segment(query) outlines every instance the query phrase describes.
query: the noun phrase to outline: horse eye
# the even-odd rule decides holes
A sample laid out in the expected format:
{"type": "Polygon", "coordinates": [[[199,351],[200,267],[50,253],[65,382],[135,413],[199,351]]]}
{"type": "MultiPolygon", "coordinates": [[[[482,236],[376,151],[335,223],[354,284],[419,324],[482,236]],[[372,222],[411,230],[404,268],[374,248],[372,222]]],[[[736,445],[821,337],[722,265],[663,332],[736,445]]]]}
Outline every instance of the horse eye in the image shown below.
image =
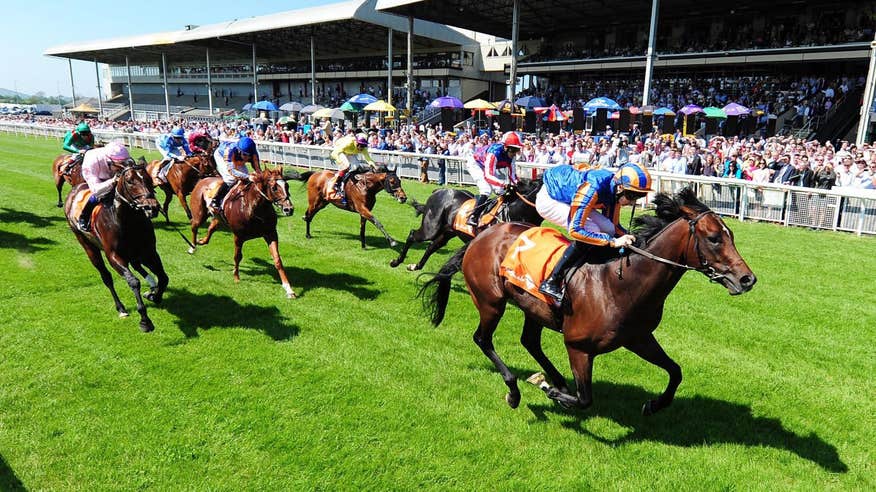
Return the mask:
{"type": "Polygon", "coordinates": [[[717,235],[712,235],[708,237],[709,242],[716,245],[720,243],[722,239],[722,238],[721,234],[715,234],[717,235]]]}

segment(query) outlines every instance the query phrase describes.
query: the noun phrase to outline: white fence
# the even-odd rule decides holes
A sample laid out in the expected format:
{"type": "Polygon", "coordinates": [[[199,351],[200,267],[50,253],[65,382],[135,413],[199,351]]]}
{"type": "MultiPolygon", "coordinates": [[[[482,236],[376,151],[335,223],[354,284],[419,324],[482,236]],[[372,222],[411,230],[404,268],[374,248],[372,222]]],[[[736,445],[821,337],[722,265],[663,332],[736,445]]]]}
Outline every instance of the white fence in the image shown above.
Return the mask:
{"type": "MultiPolygon", "coordinates": [[[[703,202],[717,213],[743,220],[758,220],[790,226],[798,226],[863,234],[876,234],[876,191],[851,189],[822,190],[770,184],[757,184],[742,180],[670,174],[652,171],[657,191],[674,192],[686,186],[692,187],[703,202]]],[[[428,160],[428,177],[431,182],[439,182],[440,167],[444,166],[445,184],[474,185],[473,181],[465,170],[465,160],[459,157],[416,154],[401,152],[373,150],[372,154],[376,161],[395,168],[401,177],[415,179],[420,177],[420,158],[428,160]]],[[[312,169],[331,169],[335,167],[329,160],[330,148],[269,142],[258,142],[260,156],[264,161],[312,169]]],[[[17,123],[0,122],[0,132],[47,138],[62,138],[68,129],[17,123]]],[[[105,141],[119,139],[131,147],[154,150],[156,134],[130,133],[94,130],[95,137],[105,141]]],[[[518,176],[534,177],[543,170],[524,163],[517,163],[518,176]]]]}

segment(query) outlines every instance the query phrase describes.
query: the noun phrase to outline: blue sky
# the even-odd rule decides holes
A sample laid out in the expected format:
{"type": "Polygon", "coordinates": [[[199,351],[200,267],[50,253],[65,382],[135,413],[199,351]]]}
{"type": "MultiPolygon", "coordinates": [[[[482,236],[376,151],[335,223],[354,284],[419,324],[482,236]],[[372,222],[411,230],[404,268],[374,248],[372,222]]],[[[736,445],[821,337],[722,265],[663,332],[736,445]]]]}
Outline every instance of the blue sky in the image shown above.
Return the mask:
{"type": "MultiPolygon", "coordinates": [[[[27,2],[15,0],[4,3],[2,22],[0,26],[0,87],[29,94],[42,91],[51,96],[60,94],[67,97],[71,95],[68,65],[67,61],[43,56],[43,51],[50,47],[69,43],[181,29],[187,24],[201,25],[338,2],[338,0],[211,0],[207,2],[155,0],[146,2],[123,0],[48,1],[32,0],[27,2]]],[[[77,96],[97,96],[95,72],[93,63],[74,61],[73,67],[77,96]]]]}

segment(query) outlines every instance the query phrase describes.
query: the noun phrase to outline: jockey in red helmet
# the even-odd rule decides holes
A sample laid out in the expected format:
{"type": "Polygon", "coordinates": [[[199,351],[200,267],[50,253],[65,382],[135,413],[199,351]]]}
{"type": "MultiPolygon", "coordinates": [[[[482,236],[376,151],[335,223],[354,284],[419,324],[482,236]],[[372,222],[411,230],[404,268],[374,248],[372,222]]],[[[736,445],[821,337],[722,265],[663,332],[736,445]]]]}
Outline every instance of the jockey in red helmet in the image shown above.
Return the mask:
{"type": "Polygon", "coordinates": [[[497,189],[503,188],[509,184],[517,184],[517,178],[514,164],[515,156],[518,155],[523,146],[522,142],[518,134],[512,131],[504,134],[500,143],[491,144],[472,155],[467,161],[467,170],[477,184],[479,193],[475,207],[467,223],[471,227],[476,228],[484,211],[484,205],[492,192],[497,189]],[[500,168],[507,168],[509,178],[505,180],[496,176],[496,170],[500,168]]]}

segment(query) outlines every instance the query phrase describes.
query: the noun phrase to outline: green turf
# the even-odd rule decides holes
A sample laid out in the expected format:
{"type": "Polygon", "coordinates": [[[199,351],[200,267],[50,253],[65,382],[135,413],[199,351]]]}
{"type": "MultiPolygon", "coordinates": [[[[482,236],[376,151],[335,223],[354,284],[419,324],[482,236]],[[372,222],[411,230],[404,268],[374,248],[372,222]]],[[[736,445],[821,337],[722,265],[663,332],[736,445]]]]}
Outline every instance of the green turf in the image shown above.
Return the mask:
{"type": "MultiPolygon", "coordinates": [[[[306,205],[302,186],[292,183],[295,217],[280,219],[281,252],[299,300],[285,299],[263,241],[246,243],[239,284],[232,283],[231,235],[222,232],[192,257],[174,230],[157,221],[158,246],[171,280],[164,305],[148,307],[157,331],[140,334],[135,316],[119,320],[106,290],[56,207],[49,163],[61,147],[56,140],[0,136],[0,489],[97,490],[111,489],[386,490],[726,490],[825,489],[872,490],[876,487],[876,413],[873,377],[876,367],[875,238],[731,221],[740,251],[760,278],[753,292],[735,298],[697,273],[688,273],[670,297],[658,338],[686,375],[673,406],[650,419],[639,414],[642,403],[665,387],[666,374],[623,350],[597,358],[594,373],[594,405],[585,412],[567,412],[550,403],[538,389],[521,383],[521,408],[512,411],[504,402],[504,383],[471,339],[477,314],[458,279],[443,326],[432,329],[414,299],[416,274],[387,266],[395,254],[372,225],[367,228],[368,250],[358,248],[358,216],[331,208],[319,213],[313,224],[314,240],[305,240],[301,216],[306,205]]],[[[496,348],[520,377],[539,369],[518,342],[523,317],[512,307],[497,332],[496,348]]],[[[393,236],[402,240],[417,221],[411,209],[380,193],[376,213],[393,236]]],[[[545,333],[546,352],[568,377],[570,372],[559,335],[545,333]]],[[[422,202],[433,188],[406,180],[406,193],[422,202]]],[[[455,240],[426,266],[434,272],[461,243],[455,240]]],[[[116,275],[116,288],[130,310],[134,303],[127,285],[116,275]]],[[[178,202],[171,204],[172,220],[185,230],[178,202]]]]}

